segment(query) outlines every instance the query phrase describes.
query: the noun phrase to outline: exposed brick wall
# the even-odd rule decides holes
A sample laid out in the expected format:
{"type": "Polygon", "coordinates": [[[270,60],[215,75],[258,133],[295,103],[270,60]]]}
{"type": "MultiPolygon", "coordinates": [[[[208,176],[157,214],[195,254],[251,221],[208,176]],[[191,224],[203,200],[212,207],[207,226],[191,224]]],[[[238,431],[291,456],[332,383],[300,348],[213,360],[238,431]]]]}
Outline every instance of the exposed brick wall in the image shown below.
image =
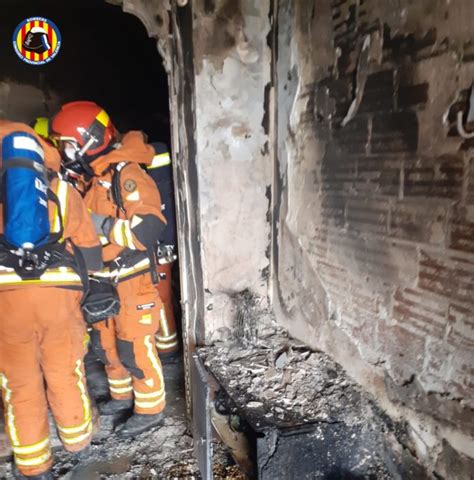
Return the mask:
{"type": "Polygon", "coordinates": [[[280,221],[277,265],[278,291],[286,321],[297,335],[328,351],[322,332],[334,327],[344,332],[365,362],[385,376],[390,399],[473,436],[474,376],[474,142],[461,139],[455,127],[457,110],[467,110],[470,84],[474,80],[473,33],[467,35],[462,19],[474,13],[471,0],[458,0],[454,8],[445,1],[316,0],[306,3],[307,17],[302,24],[303,2],[294,1],[292,13],[296,26],[292,37],[295,67],[288,78],[283,78],[283,64],[278,72],[280,103],[293,82],[298,85],[286,126],[280,125],[279,154],[281,204],[276,206],[280,221]],[[308,291],[316,278],[326,295],[313,297],[315,304],[327,303],[328,318],[307,315],[291,293],[308,291]],[[311,266],[311,277],[292,285],[288,250],[296,244],[311,266]],[[320,44],[329,52],[334,62],[318,64],[318,54],[310,58],[303,46],[320,44]],[[301,191],[301,177],[313,178],[312,204],[316,207],[303,213],[303,203],[311,201],[301,191]],[[318,11],[334,26],[330,40],[318,34],[318,11]],[[343,120],[360,88],[363,92],[355,117],[343,127],[343,120]],[[368,67],[361,73],[361,48],[366,35],[371,37],[368,67]],[[318,147],[310,151],[306,146],[312,142],[318,147]]]}
{"type": "MultiPolygon", "coordinates": [[[[375,332],[373,318],[379,313],[369,306],[377,304],[377,292],[367,292],[369,300],[361,311],[357,301],[346,302],[346,290],[339,288],[332,297],[343,323],[357,324],[377,335],[382,347],[381,356],[389,361],[388,370],[397,381],[398,371],[405,372],[398,379],[402,383],[416,375],[427,391],[433,390],[470,403],[474,397],[474,377],[472,369],[474,338],[474,260],[472,222],[467,221],[465,208],[473,204],[471,198],[463,192],[465,177],[469,194],[472,188],[472,150],[461,142],[447,153],[433,149],[428,155],[418,146],[419,124],[418,111],[430,108],[429,82],[415,83],[409,81],[409,71],[416,62],[422,63],[427,56],[438,56],[444,53],[436,43],[436,30],[417,38],[416,33],[391,37],[388,25],[383,26],[383,59],[381,65],[371,65],[356,118],[341,128],[342,115],[348,110],[354,91],[354,62],[362,37],[374,27],[364,23],[365,10],[356,15],[355,2],[334,1],[332,5],[333,19],[341,19],[345,8],[352,13],[343,21],[334,23],[335,34],[334,43],[340,52],[337,71],[321,81],[326,87],[329,98],[335,102],[334,114],[316,124],[317,135],[327,142],[325,155],[322,160],[322,188],[329,200],[334,194],[340,207],[339,215],[322,215],[329,225],[335,221],[339,237],[366,274],[386,282],[391,295],[386,298],[388,315],[382,328],[375,332]],[[390,260],[390,251],[405,244],[416,246],[412,261],[417,264],[418,276],[413,279],[409,274],[407,283],[403,278],[402,265],[390,260]],[[383,337],[395,329],[401,342],[383,342],[383,337]],[[412,350],[409,356],[400,354],[400,350],[412,350]],[[366,247],[372,239],[372,248],[366,247]],[[435,343],[440,350],[431,348],[435,343]]],[[[339,254],[332,260],[340,268],[346,268],[349,280],[348,290],[360,297],[353,289],[362,280],[339,254]]],[[[349,327],[358,342],[373,341],[370,334],[360,335],[349,327]]],[[[454,129],[447,127],[447,135],[456,136],[454,129]]],[[[434,116],[432,122],[442,122],[442,118],[434,116]]],[[[467,102],[459,107],[468,108],[467,102]]]]}

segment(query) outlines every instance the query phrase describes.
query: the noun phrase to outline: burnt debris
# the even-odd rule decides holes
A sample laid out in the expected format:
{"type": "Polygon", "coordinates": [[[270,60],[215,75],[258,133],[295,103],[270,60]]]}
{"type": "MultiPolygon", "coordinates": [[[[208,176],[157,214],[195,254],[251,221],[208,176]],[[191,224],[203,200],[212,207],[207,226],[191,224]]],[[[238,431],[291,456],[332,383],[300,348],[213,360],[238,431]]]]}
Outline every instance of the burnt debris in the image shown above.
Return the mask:
{"type": "MultiPolygon", "coordinates": [[[[267,326],[252,343],[240,339],[217,343],[199,350],[200,358],[222,388],[215,398],[216,410],[227,415],[232,428],[245,432],[251,437],[256,449],[256,477],[264,479],[277,478],[364,478],[383,479],[396,478],[403,467],[401,457],[404,426],[389,422],[371,396],[362,390],[337,363],[324,353],[312,350],[289,337],[286,331],[279,328],[267,326]]],[[[405,478],[422,478],[416,460],[405,472],[405,478]]]]}

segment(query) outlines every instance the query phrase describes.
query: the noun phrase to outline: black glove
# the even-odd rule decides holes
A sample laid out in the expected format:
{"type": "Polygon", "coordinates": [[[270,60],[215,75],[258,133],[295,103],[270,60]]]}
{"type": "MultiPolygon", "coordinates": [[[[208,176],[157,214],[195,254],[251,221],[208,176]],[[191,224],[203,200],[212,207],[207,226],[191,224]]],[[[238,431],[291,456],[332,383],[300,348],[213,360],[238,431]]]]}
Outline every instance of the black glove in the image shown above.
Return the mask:
{"type": "Polygon", "coordinates": [[[107,282],[101,282],[91,279],[89,285],[89,290],[82,304],[82,310],[86,323],[90,325],[107,319],[118,314],[120,310],[120,301],[116,290],[114,286],[107,282]]]}
{"type": "Polygon", "coordinates": [[[96,214],[97,213],[92,213],[91,215],[96,231],[97,235],[104,235],[108,239],[114,223],[114,218],[96,214]]]}
{"type": "Polygon", "coordinates": [[[109,239],[110,235],[111,232],[115,221],[113,217],[106,217],[102,223],[102,230],[106,238],[109,239]]]}

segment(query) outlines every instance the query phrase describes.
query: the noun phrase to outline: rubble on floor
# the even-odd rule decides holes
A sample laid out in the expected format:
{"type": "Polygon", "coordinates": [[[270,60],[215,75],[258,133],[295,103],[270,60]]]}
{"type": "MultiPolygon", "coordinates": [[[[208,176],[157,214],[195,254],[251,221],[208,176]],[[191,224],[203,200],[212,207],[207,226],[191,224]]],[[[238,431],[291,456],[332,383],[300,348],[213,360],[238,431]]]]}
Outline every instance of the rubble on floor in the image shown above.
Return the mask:
{"type": "MultiPolygon", "coordinates": [[[[386,466],[388,462],[398,465],[398,457],[404,449],[396,443],[395,430],[401,427],[389,421],[370,396],[366,393],[347,375],[343,368],[323,353],[312,350],[289,337],[284,330],[274,327],[268,328],[252,340],[236,339],[217,342],[213,345],[199,349],[199,356],[223,389],[217,396],[216,409],[229,412],[229,421],[235,421],[232,416],[239,416],[256,434],[260,478],[272,478],[269,472],[265,475],[265,469],[276,468],[279,461],[274,454],[279,448],[279,455],[285,459],[285,468],[299,453],[290,451],[293,447],[301,450],[295,433],[301,432],[306,436],[304,442],[313,442],[315,446],[310,453],[306,448],[302,462],[312,461],[312,465],[301,478],[354,478],[343,476],[349,473],[360,478],[387,479],[393,478],[386,466]],[[328,468],[338,472],[342,477],[327,477],[328,468]],[[268,466],[269,459],[274,463],[273,467],[268,466]]],[[[392,474],[398,468],[391,468],[392,474]]]]}
{"type": "MultiPolygon", "coordinates": [[[[167,386],[167,407],[164,425],[131,439],[122,439],[113,432],[115,423],[111,417],[102,417],[99,432],[94,436],[91,459],[86,465],[78,465],[75,457],[62,449],[56,437],[53,441],[55,448],[55,460],[53,471],[55,478],[67,480],[97,480],[101,479],[122,480],[140,479],[191,480],[201,478],[196,460],[194,456],[193,441],[189,431],[189,425],[186,417],[183,381],[183,364],[180,362],[164,366],[165,381],[167,386]]],[[[243,480],[226,450],[220,444],[216,449],[214,470],[216,479],[228,479],[243,480]]],[[[107,382],[99,363],[89,363],[88,376],[95,397],[101,400],[106,393],[107,382]]],[[[9,456],[10,452],[6,447],[0,469],[0,479],[13,478],[9,456]]]]}
{"type": "Polygon", "coordinates": [[[362,421],[371,407],[369,403],[355,383],[346,375],[342,368],[323,353],[313,351],[289,338],[284,331],[280,330],[266,337],[261,337],[252,344],[245,344],[238,341],[221,343],[200,349],[199,353],[207,368],[213,373],[235,403],[245,406],[247,417],[255,428],[263,429],[267,426],[291,427],[296,424],[315,422],[328,422],[343,421],[348,424],[362,421]]]}
{"type": "Polygon", "coordinates": [[[173,469],[179,464],[185,476],[196,476],[198,470],[193,455],[193,448],[192,437],[188,434],[186,421],[184,417],[167,416],[163,426],[138,436],[133,439],[123,439],[112,433],[111,429],[112,425],[108,422],[102,426],[101,435],[93,444],[93,460],[87,465],[74,468],[75,464],[73,457],[63,451],[57,453],[54,472],[57,477],[72,480],[98,480],[102,478],[119,479],[154,478],[174,478],[168,472],[173,469]]]}

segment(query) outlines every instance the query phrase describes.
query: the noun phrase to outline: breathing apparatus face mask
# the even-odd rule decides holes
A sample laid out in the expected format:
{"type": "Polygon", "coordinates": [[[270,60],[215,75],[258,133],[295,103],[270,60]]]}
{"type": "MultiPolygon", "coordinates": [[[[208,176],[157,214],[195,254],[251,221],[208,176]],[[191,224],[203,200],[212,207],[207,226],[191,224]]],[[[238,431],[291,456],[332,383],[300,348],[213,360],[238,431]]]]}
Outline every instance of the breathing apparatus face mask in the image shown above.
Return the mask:
{"type": "Polygon", "coordinates": [[[69,163],[70,162],[75,162],[76,160],[76,155],[78,151],[72,144],[68,143],[67,143],[65,147],[64,146],[63,154],[65,162],[69,163]]]}
{"type": "Polygon", "coordinates": [[[54,142],[61,153],[62,159],[62,167],[65,174],[73,180],[76,180],[82,177],[87,182],[91,179],[94,174],[92,169],[89,164],[89,160],[85,153],[90,147],[93,142],[89,141],[85,146],[81,148],[76,139],[71,137],[54,137],[54,142]]]}

